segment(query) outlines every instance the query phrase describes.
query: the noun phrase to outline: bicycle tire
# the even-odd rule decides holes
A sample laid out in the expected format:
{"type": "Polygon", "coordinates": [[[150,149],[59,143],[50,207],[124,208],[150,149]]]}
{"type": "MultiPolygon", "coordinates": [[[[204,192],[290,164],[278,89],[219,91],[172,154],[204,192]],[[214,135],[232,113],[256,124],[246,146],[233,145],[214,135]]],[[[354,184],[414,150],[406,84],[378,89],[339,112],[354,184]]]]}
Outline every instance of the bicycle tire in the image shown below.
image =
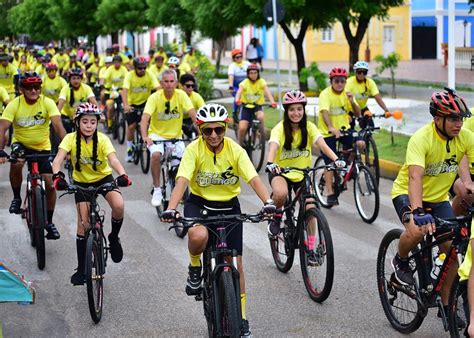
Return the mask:
{"type": "Polygon", "coordinates": [[[212,285],[210,269],[210,254],[209,249],[206,249],[203,254],[203,283],[202,296],[203,308],[208,330],[209,337],[216,337],[217,333],[217,329],[216,325],[214,305],[215,304],[214,297],[214,291],[211,285],[212,285]]]}
{"type": "Polygon", "coordinates": [[[161,184],[162,198],[161,205],[156,207],[157,214],[159,219],[161,219],[161,216],[164,210],[166,210],[168,206],[169,196],[166,196],[166,186],[169,182],[170,181],[166,180],[165,167],[166,163],[163,163],[161,169],[161,184]]]}
{"type": "Polygon", "coordinates": [[[232,271],[222,271],[219,278],[219,304],[221,308],[220,310],[215,312],[223,314],[219,321],[222,336],[236,338],[240,337],[241,315],[239,312],[239,306],[237,302],[240,301],[240,295],[237,297],[234,286],[234,281],[232,275],[232,271]]]}
{"type": "MultiPolygon", "coordinates": [[[[189,190],[187,187],[186,189],[181,200],[176,208],[177,211],[182,215],[184,215],[184,204],[187,199],[189,195],[189,190]]],[[[180,238],[184,238],[188,232],[188,228],[178,227],[174,227],[176,235],[180,238]]],[[[171,192],[174,188],[176,183],[175,178],[170,178],[171,190],[171,192]]]]}
{"type": "MultiPolygon", "coordinates": [[[[420,327],[424,319],[424,315],[419,310],[419,306],[416,300],[412,298],[400,290],[393,281],[394,277],[394,273],[391,264],[392,259],[398,251],[399,240],[402,230],[400,229],[392,229],[383,237],[378,251],[377,262],[377,287],[384,312],[388,320],[394,329],[402,333],[407,334],[414,332],[420,327]]],[[[410,290],[414,293],[413,287],[405,287],[410,290]]]]}
{"type": "Polygon", "coordinates": [[[354,189],[353,187],[354,198],[357,210],[363,221],[370,224],[375,221],[379,213],[380,201],[378,186],[372,173],[368,168],[363,165],[361,165],[358,172],[354,176],[354,189]]]}
{"type": "Polygon", "coordinates": [[[290,217],[292,217],[290,213],[284,213],[282,217],[281,223],[284,227],[280,229],[280,233],[275,237],[269,237],[272,256],[276,266],[279,271],[285,273],[289,271],[293,265],[295,253],[295,237],[297,229],[296,228],[293,221],[290,217]]]}
{"type": "Polygon", "coordinates": [[[262,135],[262,131],[259,127],[259,129],[251,129],[254,131],[251,133],[252,143],[251,141],[252,149],[252,155],[251,160],[254,165],[257,172],[259,172],[263,165],[264,158],[265,154],[265,142],[266,142],[264,129],[262,135]]]}
{"type": "Polygon", "coordinates": [[[140,155],[140,159],[141,169],[144,174],[147,174],[150,168],[150,153],[145,144],[143,144],[141,150],[140,155]]]}
{"type": "Polygon", "coordinates": [[[467,294],[467,289],[466,285],[462,285],[459,280],[459,275],[456,275],[450,290],[448,302],[448,308],[449,310],[447,315],[450,334],[451,337],[457,337],[464,336],[464,330],[468,327],[469,321],[469,308],[467,294]],[[459,327],[458,318],[464,321],[465,327],[459,327]]]}
{"type": "Polygon", "coordinates": [[[37,265],[40,270],[43,270],[45,266],[45,237],[44,233],[46,224],[46,217],[45,202],[41,186],[38,185],[33,188],[34,199],[33,208],[35,217],[34,218],[35,222],[34,223],[33,229],[35,240],[35,244],[37,260],[37,265]]]}
{"type": "Polygon", "coordinates": [[[137,166],[140,160],[140,154],[142,147],[142,142],[138,124],[136,124],[135,128],[133,144],[133,163],[137,166]]]}
{"type": "Polygon", "coordinates": [[[86,260],[85,264],[86,272],[86,280],[88,300],[89,309],[91,317],[94,323],[98,323],[101,319],[103,307],[103,296],[104,298],[103,289],[103,259],[102,250],[104,250],[101,238],[98,232],[89,231],[87,238],[86,251],[86,260]]]}
{"type": "Polygon", "coordinates": [[[113,113],[112,124],[111,129],[112,127],[112,136],[114,140],[118,138],[118,126],[119,122],[118,120],[119,118],[117,113],[114,109],[113,113]]]}
{"type": "Polygon", "coordinates": [[[117,128],[118,140],[119,144],[123,144],[125,142],[126,128],[125,116],[123,110],[124,109],[119,108],[118,115],[118,123],[117,128]]]}
{"type": "MultiPolygon", "coordinates": [[[[325,169],[319,169],[314,171],[313,170],[312,178],[313,188],[316,193],[316,195],[321,206],[328,209],[332,208],[333,205],[327,202],[327,197],[324,192],[325,188],[325,179],[324,175],[325,169]]],[[[322,156],[318,156],[315,162],[313,167],[316,168],[325,165],[324,160],[322,156]]]]}
{"type": "Polygon", "coordinates": [[[32,193],[27,191],[26,202],[25,208],[23,211],[27,224],[30,238],[30,243],[32,247],[35,247],[36,245],[35,237],[33,229],[34,229],[34,223],[33,218],[34,220],[33,209],[33,200],[32,193]]]}
{"type": "Polygon", "coordinates": [[[334,273],[334,255],[332,238],[329,226],[327,220],[319,208],[313,208],[305,211],[305,224],[302,232],[300,230],[300,262],[303,279],[306,289],[311,299],[316,302],[321,303],[329,297],[333,285],[334,273]],[[314,253],[318,261],[317,265],[310,265],[308,261],[308,256],[310,252],[306,242],[309,223],[311,216],[316,220],[316,229],[315,233],[317,237],[315,242],[314,253]],[[322,286],[317,284],[322,282],[322,286]]]}
{"type": "Polygon", "coordinates": [[[365,149],[364,153],[365,157],[364,162],[365,164],[373,174],[375,178],[378,186],[380,179],[380,169],[378,153],[375,141],[372,135],[366,135],[364,139],[365,143],[365,149]]]}

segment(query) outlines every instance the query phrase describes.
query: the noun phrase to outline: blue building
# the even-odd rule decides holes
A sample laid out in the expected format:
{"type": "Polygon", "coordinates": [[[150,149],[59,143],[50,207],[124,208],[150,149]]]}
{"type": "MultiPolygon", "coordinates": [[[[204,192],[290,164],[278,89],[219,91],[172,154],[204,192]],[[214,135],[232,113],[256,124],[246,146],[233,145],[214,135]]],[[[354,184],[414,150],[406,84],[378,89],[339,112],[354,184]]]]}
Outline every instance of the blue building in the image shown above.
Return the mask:
{"type": "Polygon", "coordinates": [[[448,1],[454,1],[455,5],[455,47],[474,47],[474,12],[469,13],[470,7],[467,0],[411,0],[412,8],[412,59],[440,59],[443,57],[441,44],[448,42],[448,1]]]}

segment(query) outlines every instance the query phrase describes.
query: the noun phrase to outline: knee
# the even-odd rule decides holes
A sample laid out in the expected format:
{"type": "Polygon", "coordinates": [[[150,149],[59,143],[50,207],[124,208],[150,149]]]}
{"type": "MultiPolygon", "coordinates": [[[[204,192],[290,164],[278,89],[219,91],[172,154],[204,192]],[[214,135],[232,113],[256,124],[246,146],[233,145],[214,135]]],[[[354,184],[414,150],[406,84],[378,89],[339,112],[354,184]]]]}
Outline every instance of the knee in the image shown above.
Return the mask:
{"type": "Polygon", "coordinates": [[[158,163],[159,164],[161,156],[160,157],[160,152],[157,151],[155,152],[151,155],[151,158],[152,162],[158,163]]]}
{"type": "Polygon", "coordinates": [[[207,239],[207,233],[204,227],[200,226],[196,227],[194,227],[189,229],[188,234],[189,238],[189,242],[194,245],[203,245],[206,243],[207,239]]]}

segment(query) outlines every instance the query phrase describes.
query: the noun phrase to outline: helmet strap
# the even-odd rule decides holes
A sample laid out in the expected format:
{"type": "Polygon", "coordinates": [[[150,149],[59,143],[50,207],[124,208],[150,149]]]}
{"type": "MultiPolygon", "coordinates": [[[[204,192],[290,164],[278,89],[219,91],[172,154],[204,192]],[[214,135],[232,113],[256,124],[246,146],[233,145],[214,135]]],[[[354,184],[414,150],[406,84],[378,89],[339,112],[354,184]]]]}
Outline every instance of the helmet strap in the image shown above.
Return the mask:
{"type": "Polygon", "coordinates": [[[446,130],[445,123],[446,125],[446,117],[443,117],[443,124],[442,129],[437,126],[435,122],[435,125],[436,129],[442,136],[446,138],[447,142],[446,145],[446,151],[449,152],[450,152],[449,141],[450,141],[454,138],[448,135],[445,130],[446,130]]]}

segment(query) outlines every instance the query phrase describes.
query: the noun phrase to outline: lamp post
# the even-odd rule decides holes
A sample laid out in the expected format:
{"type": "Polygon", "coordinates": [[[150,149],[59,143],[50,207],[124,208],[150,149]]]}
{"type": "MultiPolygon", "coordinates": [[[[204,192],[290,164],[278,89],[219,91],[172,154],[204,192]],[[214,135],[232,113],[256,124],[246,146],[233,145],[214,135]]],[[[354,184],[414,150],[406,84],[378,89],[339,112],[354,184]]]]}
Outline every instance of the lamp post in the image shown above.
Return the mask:
{"type": "Polygon", "coordinates": [[[463,22],[464,32],[464,37],[463,46],[465,49],[466,45],[466,28],[468,23],[467,20],[464,20],[463,22]]]}

